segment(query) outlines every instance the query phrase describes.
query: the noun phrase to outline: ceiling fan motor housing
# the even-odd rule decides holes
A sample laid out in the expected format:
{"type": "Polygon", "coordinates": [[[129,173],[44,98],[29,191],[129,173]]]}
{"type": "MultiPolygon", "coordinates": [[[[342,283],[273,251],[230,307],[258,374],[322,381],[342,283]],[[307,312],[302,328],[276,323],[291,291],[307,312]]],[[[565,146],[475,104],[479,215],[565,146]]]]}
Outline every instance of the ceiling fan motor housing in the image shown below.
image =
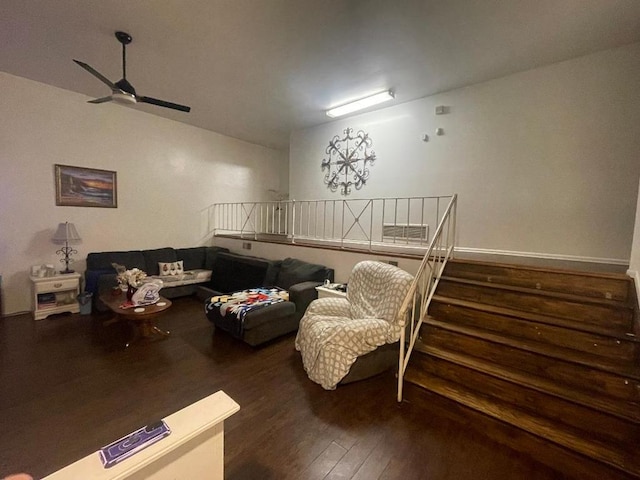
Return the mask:
{"type": "Polygon", "coordinates": [[[122,91],[135,96],[136,92],[134,88],[127,80],[123,78],[114,84],[116,87],[122,91]]]}

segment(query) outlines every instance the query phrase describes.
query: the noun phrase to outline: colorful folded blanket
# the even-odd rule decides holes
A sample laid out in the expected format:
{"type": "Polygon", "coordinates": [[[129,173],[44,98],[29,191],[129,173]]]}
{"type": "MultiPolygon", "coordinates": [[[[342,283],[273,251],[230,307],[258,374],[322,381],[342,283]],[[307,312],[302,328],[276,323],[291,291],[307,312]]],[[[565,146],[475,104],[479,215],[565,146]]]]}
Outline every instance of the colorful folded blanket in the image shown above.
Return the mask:
{"type": "Polygon", "coordinates": [[[279,288],[256,288],[237,292],[228,295],[214,296],[205,304],[205,311],[208,312],[217,309],[222,317],[229,315],[235,315],[241,322],[248,313],[265,306],[289,300],[289,295],[287,291],[279,288]]]}

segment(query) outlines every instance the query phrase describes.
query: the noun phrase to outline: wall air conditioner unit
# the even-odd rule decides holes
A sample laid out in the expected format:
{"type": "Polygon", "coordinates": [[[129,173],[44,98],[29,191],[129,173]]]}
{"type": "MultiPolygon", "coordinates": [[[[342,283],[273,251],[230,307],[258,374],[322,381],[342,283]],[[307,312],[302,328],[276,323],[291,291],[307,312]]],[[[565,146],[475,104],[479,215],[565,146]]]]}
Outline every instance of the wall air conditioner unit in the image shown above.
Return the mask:
{"type": "Polygon", "coordinates": [[[428,240],[429,229],[429,225],[413,224],[383,224],[383,241],[390,242],[396,242],[423,243],[428,240]]]}

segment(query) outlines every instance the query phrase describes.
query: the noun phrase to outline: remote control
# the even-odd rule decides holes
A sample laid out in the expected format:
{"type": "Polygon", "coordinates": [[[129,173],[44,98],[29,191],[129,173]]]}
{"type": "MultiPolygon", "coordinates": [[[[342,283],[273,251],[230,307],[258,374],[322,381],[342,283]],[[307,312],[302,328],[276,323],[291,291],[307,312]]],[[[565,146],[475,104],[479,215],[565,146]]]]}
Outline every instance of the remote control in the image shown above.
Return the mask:
{"type": "Polygon", "coordinates": [[[151,423],[100,449],[99,454],[104,467],[108,468],[131,456],[145,448],[155,443],[170,434],[170,429],[164,421],[160,420],[151,423]]]}

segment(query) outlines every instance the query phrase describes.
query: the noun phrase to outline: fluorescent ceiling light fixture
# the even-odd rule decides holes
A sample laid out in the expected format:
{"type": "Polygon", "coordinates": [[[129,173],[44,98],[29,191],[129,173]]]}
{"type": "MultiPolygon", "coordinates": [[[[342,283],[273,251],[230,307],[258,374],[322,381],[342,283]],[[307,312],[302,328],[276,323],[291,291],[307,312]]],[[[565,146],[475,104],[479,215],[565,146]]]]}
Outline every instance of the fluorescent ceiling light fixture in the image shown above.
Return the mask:
{"type": "Polygon", "coordinates": [[[394,95],[391,90],[387,90],[355,101],[350,103],[327,110],[326,115],[330,117],[336,117],[344,115],[393,99],[394,95]]]}

